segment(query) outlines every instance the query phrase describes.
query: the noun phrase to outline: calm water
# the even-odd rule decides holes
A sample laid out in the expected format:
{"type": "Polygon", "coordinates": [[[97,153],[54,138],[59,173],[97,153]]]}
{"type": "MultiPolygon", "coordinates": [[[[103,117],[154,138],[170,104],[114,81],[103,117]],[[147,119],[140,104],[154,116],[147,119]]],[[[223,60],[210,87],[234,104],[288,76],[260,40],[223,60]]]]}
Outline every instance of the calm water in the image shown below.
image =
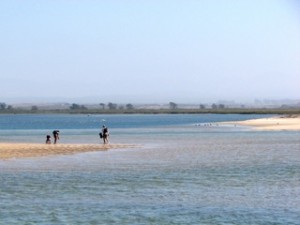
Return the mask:
{"type": "Polygon", "coordinates": [[[104,122],[110,129],[112,143],[136,143],[141,147],[130,149],[120,149],[103,152],[95,152],[65,156],[58,156],[0,161],[0,224],[225,224],[300,224],[300,132],[259,132],[246,128],[216,125],[208,126],[213,122],[259,118],[258,115],[115,115],[73,115],[44,115],[40,116],[24,115],[0,115],[0,141],[31,142],[44,143],[45,135],[55,129],[61,129],[61,143],[101,143],[98,135],[100,127],[104,122]]]}

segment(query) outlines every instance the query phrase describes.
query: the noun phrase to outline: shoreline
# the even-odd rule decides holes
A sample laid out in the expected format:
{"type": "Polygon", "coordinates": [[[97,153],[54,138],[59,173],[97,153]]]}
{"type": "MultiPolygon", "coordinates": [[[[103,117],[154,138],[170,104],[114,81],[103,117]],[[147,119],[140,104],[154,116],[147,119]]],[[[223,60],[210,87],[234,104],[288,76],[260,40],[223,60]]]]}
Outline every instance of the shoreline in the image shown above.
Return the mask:
{"type": "MultiPolygon", "coordinates": [[[[99,151],[106,151],[112,149],[116,149],[133,148],[137,145],[123,144],[60,144],[53,145],[55,144],[34,143],[4,143],[0,143],[0,160],[3,160],[17,158],[40,157],[48,156],[61,155],[67,155],[79,153],[99,151]]],[[[248,127],[255,130],[266,131],[300,131],[300,115],[281,115],[274,117],[256,119],[241,121],[236,121],[222,122],[219,124],[230,125],[248,127]]]]}
{"type": "Polygon", "coordinates": [[[300,115],[300,110],[298,107],[292,108],[280,108],[282,107],[274,108],[235,108],[213,109],[209,108],[203,109],[199,109],[198,106],[195,108],[178,108],[174,109],[166,108],[148,108],[122,109],[78,109],[74,110],[66,109],[46,109],[34,111],[34,112],[30,109],[22,109],[4,110],[0,110],[0,115],[4,115],[8,114],[14,115],[23,114],[32,115],[59,114],[76,115],[80,114],[84,115],[88,115],[101,114],[99,115],[107,114],[111,115],[118,114],[153,114],[268,114],[279,115],[277,114],[286,115],[291,115],[296,114],[300,115]]]}
{"type": "Polygon", "coordinates": [[[300,115],[285,115],[287,116],[282,115],[284,116],[279,116],[266,118],[254,119],[253,120],[237,121],[224,122],[220,123],[223,124],[243,126],[250,127],[256,130],[267,131],[300,131],[300,115]]]}
{"type": "Polygon", "coordinates": [[[48,144],[26,143],[0,143],[0,160],[4,160],[8,159],[19,158],[40,157],[58,155],[67,155],[79,153],[99,151],[106,151],[111,149],[115,149],[130,148],[136,147],[135,145],[121,144],[75,144],[48,144]]]}

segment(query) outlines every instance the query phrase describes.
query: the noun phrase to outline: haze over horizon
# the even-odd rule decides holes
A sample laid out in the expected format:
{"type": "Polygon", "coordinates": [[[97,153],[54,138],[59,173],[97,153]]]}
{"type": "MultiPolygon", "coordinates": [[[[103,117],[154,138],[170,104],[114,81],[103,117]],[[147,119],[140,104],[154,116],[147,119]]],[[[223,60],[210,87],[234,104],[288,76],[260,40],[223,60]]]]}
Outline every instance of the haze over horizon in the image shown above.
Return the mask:
{"type": "Polygon", "coordinates": [[[42,98],[34,97],[23,97],[13,98],[2,98],[1,100],[9,105],[45,105],[68,104],[75,103],[80,104],[97,105],[101,103],[107,104],[111,102],[123,105],[122,104],[147,105],[163,105],[168,104],[171,102],[182,105],[194,105],[205,104],[222,103],[228,105],[245,105],[259,105],[263,106],[270,105],[276,105],[278,106],[287,104],[288,105],[300,105],[300,99],[296,98],[277,99],[273,98],[259,99],[229,99],[221,98],[219,99],[215,98],[211,98],[186,101],[185,99],[177,99],[174,101],[174,98],[162,98],[156,99],[152,98],[146,99],[142,101],[134,100],[134,98],[129,98],[133,101],[127,101],[127,99],[122,99],[121,97],[115,96],[104,98],[92,96],[86,97],[76,97],[72,98],[58,97],[40,97],[42,98]]]}
{"type": "Polygon", "coordinates": [[[26,101],[42,101],[57,102],[74,99],[105,102],[158,103],[171,101],[186,103],[198,103],[202,101],[228,100],[241,101],[254,101],[254,99],[300,99],[300,4],[297,0],[235,1],[197,0],[183,1],[178,0],[148,1],[74,1],[2,0],[0,4],[0,73],[1,93],[0,102],[7,101],[19,102],[26,101]]]}

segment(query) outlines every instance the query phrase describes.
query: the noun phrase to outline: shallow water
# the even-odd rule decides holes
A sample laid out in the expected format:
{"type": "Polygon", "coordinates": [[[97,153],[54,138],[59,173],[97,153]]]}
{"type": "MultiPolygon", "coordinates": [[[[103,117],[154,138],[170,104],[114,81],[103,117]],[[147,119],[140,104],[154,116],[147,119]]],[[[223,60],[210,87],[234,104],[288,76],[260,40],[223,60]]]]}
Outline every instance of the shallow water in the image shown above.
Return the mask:
{"type": "MultiPolygon", "coordinates": [[[[162,126],[116,127],[112,129],[111,142],[137,143],[140,147],[131,149],[120,149],[103,152],[95,152],[63,156],[57,156],[0,161],[0,224],[283,224],[300,224],[300,145],[299,132],[259,132],[245,128],[214,126],[194,126],[193,123],[171,124],[162,126]]],[[[92,141],[97,129],[66,129],[62,138],[92,141]]],[[[24,135],[23,131],[16,130],[21,140],[24,136],[37,142],[31,135],[24,135]]],[[[32,129],[38,133],[42,131],[32,129]]],[[[11,132],[6,129],[4,133],[11,132]]]]}

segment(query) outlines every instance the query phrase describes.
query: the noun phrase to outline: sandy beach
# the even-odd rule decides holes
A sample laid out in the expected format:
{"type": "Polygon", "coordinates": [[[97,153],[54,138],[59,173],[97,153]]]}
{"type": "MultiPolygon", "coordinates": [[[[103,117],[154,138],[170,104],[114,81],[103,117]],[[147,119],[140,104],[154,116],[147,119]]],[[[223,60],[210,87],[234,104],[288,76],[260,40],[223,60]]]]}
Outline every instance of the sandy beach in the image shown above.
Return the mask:
{"type": "Polygon", "coordinates": [[[300,131],[300,115],[289,115],[287,116],[279,116],[268,118],[256,119],[252,120],[240,121],[225,122],[222,124],[227,124],[243,126],[248,126],[253,128],[257,130],[265,130],[280,131],[284,130],[289,131],[300,131]]]}
{"type": "Polygon", "coordinates": [[[115,144],[109,144],[105,145],[101,144],[55,144],[57,145],[51,144],[47,144],[25,143],[0,143],[0,159],[20,158],[29,157],[39,157],[53,155],[63,155],[70,154],[87,152],[96,151],[105,151],[110,149],[123,148],[130,148],[134,147],[133,145],[115,144]]]}
{"type": "MultiPolygon", "coordinates": [[[[56,144],[58,145],[50,144],[24,143],[0,143],[0,159],[22,158],[27,157],[39,157],[53,155],[63,155],[79,153],[95,151],[102,151],[119,148],[119,149],[126,148],[130,148],[135,147],[134,145],[118,144],[109,144],[105,145],[101,144],[56,144]]],[[[236,126],[247,126],[257,130],[265,130],[280,131],[284,130],[289,131],[300,131],[300,115],[289,115],[285,116],[279,116],[259,119],[239,121],[224,122],[220,124],[228,124],[236,126]]]]}

